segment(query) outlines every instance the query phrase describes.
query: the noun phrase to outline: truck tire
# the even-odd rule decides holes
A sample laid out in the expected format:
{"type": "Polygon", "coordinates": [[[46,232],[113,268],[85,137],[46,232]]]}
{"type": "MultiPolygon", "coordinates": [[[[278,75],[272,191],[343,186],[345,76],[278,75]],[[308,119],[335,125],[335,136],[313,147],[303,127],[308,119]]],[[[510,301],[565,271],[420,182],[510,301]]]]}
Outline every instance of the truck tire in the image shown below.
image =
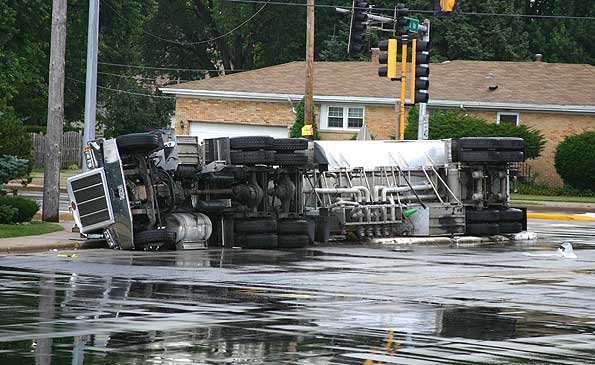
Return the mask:
{"type": "Polygon", "coordinates": [[[457,161],[464,162],[478,162],[495,163],[518,162],[522,162],[525,160],[523,151],[495,151],[473,150],[464,150],[458,152],[457,157],[457,161]]]}
{"type": "Polygon", "coordinates": [[[308,165],[308,158],[306,154],[300,153],[276,153],[274,157],[274,164],[281,166],[291,166],[308,165]]]}
{"type": "Polygon", "coordinates": [[[271,146],[273,141],[273,137],[267,136],[243,136],[241,137],[234,137],[230,138],[230,148],[233,150],[245,150],[247,151],[263,149],[269,149],[271,146]]]}
{"type": "Polygon", "coordinates": [[[505,234],[518,233],[523,231],[523,227],[522,223],[518,222],[501,222],[499,225],[500,232],[501,234],[505,234]]]}
{"type": "Polygon", "coordinates": [[[465,137],[457,140],[459,150],[513,150],[524,151],[524,141],[522,138],[512,137],[465,137]]]}
{"type": "Polygon", "coordinates": [[[519,209],[513,208],[507,208],[509,209],[504,209],[500,211],[500,221],[505,222],[521,222],[523,219],[523,211],[519,209]]]}
{"type": "Polygon", "coordinates": [[[274,163],[275,159],[275,151],[237,151],[230,153],[231,163],[239,165],[262,164],[269,165],[274,163]]]}
{"type": "Polygon", "coordinates": [[[272,233],[260,233],[262,234],[239,235],[236,236],[236,245],[243,248],[254,249],[272,249],[277,248],[278,244],[278,238],[276,234],[272,233]]]}
{"type": "Polygon", "coordinates": [[[267,232],[276,233],[277,231],[277,221],[274,219],[251,219],[249,220],[236,220],[234,224],[235,231],[241,233],[269,233],[267,232]]]}
{"type": "Polygon", "coordinates": [[[133,134],[128,134],[120,136],[116,138],[116,142],[118,149],[120,153],[137,153],[146,154],[160,148],[159,136],[149,133],[135,133],[133,134]]]}
{"type": "Polygon", "coordinates": [[[306,150],[308,147],[308,140],[304,138],[275,138],[272,143],[272,149],[278,151],[291,151],[306,150]]]}
{"type": "Polygon", "coordinates": [[[136,250],[143,250],[147,251],[152,250],[157,250],[161,249],[166,248],[170,249],[175,247],[176,241],[176,234],[177,233],[161,229],[159,230],[148,230],[140,232],[134,234],[134,242],[136,250]]]}
{"type": "Polygon", "coordinates": [[[298,220],[284,219],[278,221],[277,226],[277,232],[284,235],[289,234],[307,234],[308,230],[308,222],[305,220],[298,220]]]}
{"type": "Polygon", "coordinates": [[[485,236],[498,235],[500,232],[499,225],[496,223],[472,223],[466,225],[465,234],[473,236],[485,236]]]}
{"type": "Polygon", "coordinates": [[[307,247],[309,243],[309,236],[304,234],[297,235],[278,235],[278,248],[300,248],[307,247]]]}
{"type": "Polygon", "coordinates": [[[493,209],[483,209],[479,210],[473,209],[466,209],[465,215],[467,223],[483,223],[498,222],[500,219],[500,211],[493,209]]]}

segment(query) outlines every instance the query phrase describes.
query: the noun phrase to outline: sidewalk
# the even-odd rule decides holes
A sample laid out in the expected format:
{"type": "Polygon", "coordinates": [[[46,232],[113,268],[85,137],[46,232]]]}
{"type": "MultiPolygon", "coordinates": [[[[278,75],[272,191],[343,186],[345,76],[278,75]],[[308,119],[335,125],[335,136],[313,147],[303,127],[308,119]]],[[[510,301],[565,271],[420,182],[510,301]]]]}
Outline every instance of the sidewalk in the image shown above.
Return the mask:
{"type": "Polygon", "coordinates": [[[560,212],[589,213],[595,212],[595,203],[564,202],[548,201],[526,201],[528,200],[516,201],[512,200],[510,203],[511,206],[516,207],[525,207],[529,210],[534,211],[544,211],[551,212],[555,211],[560,212]]]}
{"type": "Polygon", "coordinates": [[[39,235],[8,238],[4,238],[0,239],[0,254],[9,253],[43,251],[47,251],[55,249],[60,250],[68,250],[104,247],[97,242],[89,241],[80,237],[80,234],[71,232],[74,222],[68,221],[59,223],[66,229],[62,231],[39,235]]]}

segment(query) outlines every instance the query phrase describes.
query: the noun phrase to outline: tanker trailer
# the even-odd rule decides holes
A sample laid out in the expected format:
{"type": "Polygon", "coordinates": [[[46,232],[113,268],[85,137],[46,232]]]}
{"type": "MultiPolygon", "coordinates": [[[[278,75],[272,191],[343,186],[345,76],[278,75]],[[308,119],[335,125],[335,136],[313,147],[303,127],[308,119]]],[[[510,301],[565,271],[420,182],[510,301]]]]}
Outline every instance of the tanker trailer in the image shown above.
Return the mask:
{"type": "Polygon", "coordinates": [[[68,189],[72,212],[81,232],[103,234],[111,248],[144,250],[204,248],[208,247],[293,248],[305,247],[315,241],[326,242],[330,238],[366,238],[411,235],[423,236],[472,234],[487,235],[517,231],[524,218],[508,207],[508,165],[522,154],[521,148],[513,149],[514,158],[501,155],[499,145],[491,139],[489,148],[475,146],[470,149],[466,141],[346,141],[336,142],[259,136],[207,139],[201,142],[194,136],[175,136],[171,129],[92,141],[85,148],[85,161],[88,171],[68,179],[68,189]],[[503,215],[514,221],[500,222],[503,215]],[[471,156],[467,151],[480,151],[471,156]]]}

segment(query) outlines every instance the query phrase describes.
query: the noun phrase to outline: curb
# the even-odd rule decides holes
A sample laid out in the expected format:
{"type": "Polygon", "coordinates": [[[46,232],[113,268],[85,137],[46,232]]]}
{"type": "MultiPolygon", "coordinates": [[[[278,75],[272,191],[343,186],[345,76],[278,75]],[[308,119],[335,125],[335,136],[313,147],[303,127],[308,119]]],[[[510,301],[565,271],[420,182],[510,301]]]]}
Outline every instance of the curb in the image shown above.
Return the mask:
{"type": "Polygon", "coordinates": [[[24,253],[37,252],[50,251],[55,249],[58,250],[71,250],[86,249],[101,248],[107,246],[101,241],[93,241],[89,242],[85,241],[74,241],[72,242],[58,242],[39,244],[31,244],[20,246],[10,246],[0,247],[0,254],[24,253]]]}
{"type": "Polygon", "coordinates": [[[587,216],[582,216],[567,214],[540,213],[530,212],[527,214],[527,218],[533,219],[550,220],[561,220],[582,221],[586,221],[595,222],[595,218],[587,216]]]}
{"type": "MultiPolygon", "coordinates": [[[[73,221],[74,219],[72,214],[70,213],[60,212],[59,215],[59,221],[73,221]]],[[[37,212],[33,217],[33,220],[42,220],[42,213],[37,212]]]]}

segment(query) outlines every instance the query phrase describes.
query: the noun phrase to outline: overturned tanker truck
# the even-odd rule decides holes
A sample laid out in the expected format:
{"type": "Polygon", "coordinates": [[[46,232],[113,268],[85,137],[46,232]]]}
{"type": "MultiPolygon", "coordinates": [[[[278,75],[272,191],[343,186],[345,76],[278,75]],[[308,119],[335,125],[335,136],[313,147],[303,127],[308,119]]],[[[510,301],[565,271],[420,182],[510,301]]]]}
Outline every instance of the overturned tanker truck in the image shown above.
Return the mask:
{"type": "Polygon", "coordinates": [[[517,138],[467,138],[427,141],[320,141],[262,136],[206,139],[201,142],[194,136],[175,136],[171,129],[91,141],[85,148],[85,161],[88,171],[68,179],[68,191],[73,215],[82,233],[102,234],[111,248],[131,250],[186,249],[214,247],[273,248],[300,248],[315,242],[343,239],[362,241],[377,238],[408,236],[449,236],[462,235],[485,236],[516,233],[526,229],[526,212],[509,206],[509,170],[512,163],[524,161],[524,142],[517,138]]]}

